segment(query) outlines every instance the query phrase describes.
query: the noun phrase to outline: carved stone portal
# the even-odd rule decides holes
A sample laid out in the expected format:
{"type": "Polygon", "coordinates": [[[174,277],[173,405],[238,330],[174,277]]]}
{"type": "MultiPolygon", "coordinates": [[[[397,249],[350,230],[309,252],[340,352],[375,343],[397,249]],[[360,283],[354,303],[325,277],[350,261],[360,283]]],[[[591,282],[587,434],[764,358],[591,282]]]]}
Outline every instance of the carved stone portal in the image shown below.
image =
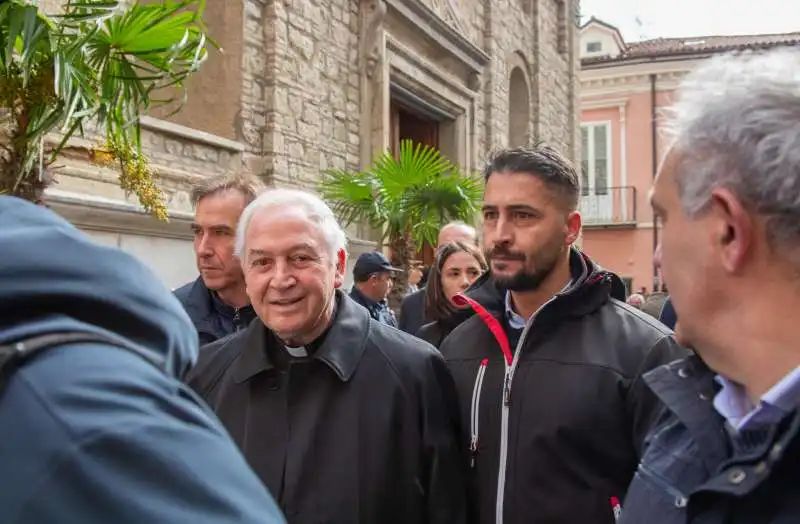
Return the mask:
{"type": "Polygon", "coordinates": [[[466,35],[467,23],[466,25],[465,14],[469,7],[465,5],[465,0],[422,0],[422,2],[432,9],[439,17],[461,33],[466,35]]]}
{"type": "Polygon", "coordinates": [[[384,24],[386,18],[387,8],[385,0],[361,0],[360,7],[359,63],[361,90],[361,161],[363,169],[371,164],[373,158],[388,146],[388,121],[389,117],[388,84],[388,73],[386,69],[386,52],[384,24]]]}
{"type": "Polygon", "coordinates": [[[382,0],[362,0],[361,5],[361,27],[359,43],[360,65],[367,78],[372,78],[383,51],[383,23],[385,19],[387,11],[386,1],[382,0]]]}

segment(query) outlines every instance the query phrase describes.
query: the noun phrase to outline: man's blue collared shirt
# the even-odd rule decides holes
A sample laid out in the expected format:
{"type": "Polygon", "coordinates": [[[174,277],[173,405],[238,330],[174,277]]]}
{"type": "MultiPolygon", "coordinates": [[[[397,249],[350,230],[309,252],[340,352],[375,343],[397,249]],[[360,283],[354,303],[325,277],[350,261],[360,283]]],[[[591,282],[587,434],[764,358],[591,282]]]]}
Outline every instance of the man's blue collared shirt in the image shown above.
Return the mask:
{"type": "Polygon", "coordinates": [[[798,366],[762,396],[760,402],[756,405],[749,399],[743,386],[718,375],[716,379],[723,387],[714,398],[714,407],[728,422],[737,432],[747,429],[758,429],[778,423],[781,419],[800,405],[800,366],[798,366]]]}

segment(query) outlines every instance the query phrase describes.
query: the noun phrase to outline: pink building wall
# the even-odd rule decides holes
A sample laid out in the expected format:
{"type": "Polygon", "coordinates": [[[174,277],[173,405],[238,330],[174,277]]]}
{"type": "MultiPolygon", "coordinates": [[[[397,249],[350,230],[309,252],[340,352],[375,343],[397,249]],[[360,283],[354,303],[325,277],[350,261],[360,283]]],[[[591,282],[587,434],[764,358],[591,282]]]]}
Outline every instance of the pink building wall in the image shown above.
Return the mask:
{"type": "MultiPolygon", "coordinates": [[[[652,292],[653,280],[653,214],[647,197],[653,181],[651,111],[651,92],[638,92],[627,95],[624,106],[625,122],[624,128],[626,171],[626,180],[622,181],[622,134],[621,109],[616,106],[582,110],[581,124],[607,121],[611,121],[611,175],[609,187],[632,186],[636,188],[636,209],[635,224],[629,225],[609,224],[601,226],[585,226],[583,232],[582,249],[599,263],[623,277],[632,278],[632,290],[643,287],[652,292]]],[[[660,115],[659,109],[669,105],[672,94],[671,90],[656,93],[656,114],[660,115]]],[[[583,100],[597,105],[605,99],[616,104],[620,99],[620,93],[583,100]]],[[[657,162],[661,161],[665,152],[665,142],[657,130],[657,162]]]]}
{"type": "MultiPolygon", "coordinates": [[[[585,218],[581,243],[583,249],[605,267],[633,280],[631,287],[635,290],[644,287],[651,292],[654,283],[653,254],[660,227],[654,229],[653,216],[647,195],[653,183],[654,165],[661,164],[669,139],[656,130],[653,138],[652,116],[655,111],[657,123],[662,123],[665,111],[671,104],[676,90],[688,73],[712,56],[745,49],[761,49],[797,45],[797,32],[778,35],[749,35],[705,36],[688,40],[684,38],[660,38],[642,41],[626,42],[616,27],[593,17],[581,27],[580,46],[581,68],[581,123],[610,122],[611,139],[609,157],[611,161],[607,181],[608,187],[633,186],[636,190],[636,214],[634,218],[625,212],[631,208],[630,193],[624,190],[603,191],[596,178],[590,180],[588,195],[581,198],[581,211],[585,218]],[[652,148],[654,139],[657,144],[655,156],[652,148]],[[653,86],[656,94],[653,105],[653,86]]],[[[594,133],[587,152],[591,155],[598,142],[594,133]]],[[[590,170],[590,177],[598,171],[596,163],[590,170]]]]}

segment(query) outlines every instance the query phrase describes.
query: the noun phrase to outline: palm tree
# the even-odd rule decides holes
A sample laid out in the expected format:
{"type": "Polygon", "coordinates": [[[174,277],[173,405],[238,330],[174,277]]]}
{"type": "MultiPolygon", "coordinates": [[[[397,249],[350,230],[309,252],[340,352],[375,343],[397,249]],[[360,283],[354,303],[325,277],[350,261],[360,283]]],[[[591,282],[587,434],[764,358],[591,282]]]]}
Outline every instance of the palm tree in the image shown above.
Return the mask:
{"type": "Polygon", "coordinates": [[[46,15],[27,0],[3,0],[0,4],[0,109],[0,194],[10,194],[39,202],[52,179],[54,169],[48,169],[76,132],[82,135],[88,126],[105,138],[90,154],[92,160],[102,163],[117,163],[120,171],[119,184],[125,191],[135,193],[145,209],[164,220],[167,216],[162,194],[142,149],[139,117],[154,105],[165,104],[181,105],[184,83],[207,56],[207,32],[202,17],[206,0],[188,0],[139,3],[124,8],[120,2],[107,0],[66,0],[59,15],[46,15]],[[55,141],[45,140],[56,135],[55,141]]]}
{"type": "Polygon", "coordinates": [[[382,233],[382,242],[388,239],[392,264],[407,271],[396,279],[390,299],[390,306],[397,308],[407,288],[408,269],[417,247],[426,242],[435,245],[438,232],[445,223],[454,220],[473,221],[482,195],[482,185],[476,177],[464,175],[436,149],[405,140],[400,143],[400,157],[396,158],[388,151],[382,154],[367,171],[355,172],[333,170],[326,173],[320,187],[321,193],[346,225],[358,222],[368,224],[382,233]]]}

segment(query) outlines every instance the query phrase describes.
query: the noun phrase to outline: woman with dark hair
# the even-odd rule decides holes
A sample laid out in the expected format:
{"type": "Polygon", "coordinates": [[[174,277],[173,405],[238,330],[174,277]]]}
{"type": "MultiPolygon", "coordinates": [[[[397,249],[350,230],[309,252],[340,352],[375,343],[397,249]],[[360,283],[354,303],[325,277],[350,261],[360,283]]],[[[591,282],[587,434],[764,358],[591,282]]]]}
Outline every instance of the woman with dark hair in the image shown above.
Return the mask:
{"type": "Polygon", "coordinates": [[[464,291],[487,270],[487,265],[484,257],[478,248],[471,244],[457,241],[440,247],[435,262],[431,268],[428,280],[425,304],[425,318],[427,322],[416,335],[437,347],[457,324],[457,313],[460,308],[453,303],[452,299],[455,295],[464,291]]]}

